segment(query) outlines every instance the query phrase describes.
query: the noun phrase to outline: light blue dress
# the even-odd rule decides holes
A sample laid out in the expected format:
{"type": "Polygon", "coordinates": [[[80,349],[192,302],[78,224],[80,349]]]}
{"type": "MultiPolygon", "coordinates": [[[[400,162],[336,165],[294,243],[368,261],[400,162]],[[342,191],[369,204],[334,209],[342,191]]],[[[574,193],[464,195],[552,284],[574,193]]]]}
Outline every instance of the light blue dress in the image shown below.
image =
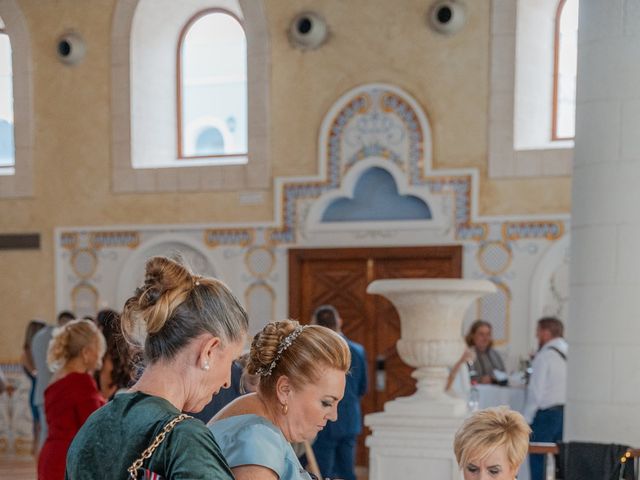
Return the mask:
{"type": "Polygon", "coordinates": [[[311,480],[310,475],[302,467],[294,451],[279,429],[264,417],[252,414],[244,414],[217,421],[209,426],[223,454],[231,468],[244,465],[259,465],[270,469],[276,473],[280,480],[311,480]]]}

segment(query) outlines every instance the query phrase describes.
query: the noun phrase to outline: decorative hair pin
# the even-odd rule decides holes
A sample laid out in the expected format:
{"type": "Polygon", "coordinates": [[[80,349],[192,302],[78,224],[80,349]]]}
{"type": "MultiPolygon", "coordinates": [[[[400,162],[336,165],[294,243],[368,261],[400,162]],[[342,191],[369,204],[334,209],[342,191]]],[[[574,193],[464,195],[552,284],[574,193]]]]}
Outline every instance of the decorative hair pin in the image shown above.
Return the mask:
{"type": "Polygon", "coordinates": [[[281,341],[278,347],[276,355],[274,359],[268,367],[261,367],[256,370],[256,374],[265,377],[270,376],[277,363],[286,349],[290,347],[291,345],[306,327],[307,326],[298,325],[294,330],[281,341]]]}

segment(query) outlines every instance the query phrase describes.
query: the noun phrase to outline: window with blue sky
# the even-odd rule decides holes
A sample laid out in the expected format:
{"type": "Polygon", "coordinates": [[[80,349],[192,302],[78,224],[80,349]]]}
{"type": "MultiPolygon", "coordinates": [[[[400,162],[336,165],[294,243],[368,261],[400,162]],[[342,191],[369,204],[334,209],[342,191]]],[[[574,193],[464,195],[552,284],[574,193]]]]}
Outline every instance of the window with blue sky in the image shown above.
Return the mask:
{"type": "Polygon", "coordinates": [[[179,158],[239,156],[247,154],[247,49],[244,29],[236,17],[224,11],[214,10],[199,13],[187,24],[180,44],[179,101],[180,114],[179,127],[179,158]]]}
{"type": "Polygon", "coordinates": [[[558,7],[558,16],[556,26],[556,59],[554,81],[555,102],[553,128],[553,139],[566,139],[573,138],[575,134],[576,81],[577,73],[578,14],[579,0],[561,0],[558,7]]]}
{"type": "Polygon", "coordinates": [[[13,90],[12,55],[10,40],[5,30],[4,23],[0,17],[0,168],[5,167],[13,167],[15,163],[14,134],[13,90]]]}

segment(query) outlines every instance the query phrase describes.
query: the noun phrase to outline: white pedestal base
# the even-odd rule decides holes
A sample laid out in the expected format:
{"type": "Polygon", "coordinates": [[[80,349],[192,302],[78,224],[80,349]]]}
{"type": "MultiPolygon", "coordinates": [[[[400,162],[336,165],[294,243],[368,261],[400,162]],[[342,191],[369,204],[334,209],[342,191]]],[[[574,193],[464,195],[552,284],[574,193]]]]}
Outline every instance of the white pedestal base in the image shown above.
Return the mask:
{"type": "MultiPolygon", "coordinates": [[[[466,407],[462,404],[465,410],[462,415],[443,416],[432,411],[432,405],[418,404],[414,402],[403,402],[396,400],[385,405],[385,412],[370,414],[365,417],[365,423],[374,433],[366,438],[366,444],[370,451],[369,480],[417,479],[436,480],[462,480],[453,451],[453,441],[455,433],[460,426],[466,413],[466,407]],[[429,407],[429,412],[424,411],[429,407]]],[[[440,405],[448,409],[452,404],[440,405]]]]}
{"type": "Polygon", "coordinates": [[[402,416],[433,418],[435,417],[440,418],[462,418],[468,416],[468,408],[466,402],[462,399],[443,394],[441,398],[435,399],[429,399],[428,403],[416,395],[408,397],[400,397],[388,402],[384,406],[384,413],[402,416]]]}

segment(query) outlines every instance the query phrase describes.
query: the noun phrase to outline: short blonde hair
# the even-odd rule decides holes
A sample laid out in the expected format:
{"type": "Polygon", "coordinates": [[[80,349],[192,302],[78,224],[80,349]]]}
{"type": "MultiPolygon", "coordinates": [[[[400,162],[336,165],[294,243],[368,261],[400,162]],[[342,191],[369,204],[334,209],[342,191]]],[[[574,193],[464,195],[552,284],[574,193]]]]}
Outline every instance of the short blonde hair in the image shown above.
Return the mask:
{"type": "Polygon", "coordinates": [[[48,345],[47,360],[49,366],[52,371],[56,371],[65,365],[68,361],[81,355],[83,349],[95,342],[97,342],[99,357],[104,355],[106,348],[106,343],[103,335],[98,328],[92,321],[82,319],[80,320],[73,320],[54,330],[52,339],[48,345]]]}
{"type": "Polygon", "coordinates": [[[517,469],[523,462],[527,454],[531,429],[521,414],[505,407],[496,407],[477,411],[467,418],[456,434],[453,444],[457,462],[461,468],[473,459],[482,459],[489,455],[499,447],[504,447],[508,461],[513,469],[517,469]]]}
{"type": "Polygon", "coordinates": [[[299,322],[291,320],[271,321],[259,332],[255,336],[251,346],[250,357],[247,367],[247,373],[261,375],[259,379],[259,391],[267,397],[276,398],[276,384],[279,377],[285,375],[289,378],[294,388],[302,388],[307,385],[318,381],[325,368],[334,368],[341,371],[348,372],[351,361],[350,350],[345,340],[336,332],[328,328],[317,325],[307,325],[291,343],[283,351],[279,353],[285,339],[299,327],[299,322]],[[275,361],[273,368],[269,366],[275,361]],[[271,373],[265,374],[267,370],[271,373]]]}

